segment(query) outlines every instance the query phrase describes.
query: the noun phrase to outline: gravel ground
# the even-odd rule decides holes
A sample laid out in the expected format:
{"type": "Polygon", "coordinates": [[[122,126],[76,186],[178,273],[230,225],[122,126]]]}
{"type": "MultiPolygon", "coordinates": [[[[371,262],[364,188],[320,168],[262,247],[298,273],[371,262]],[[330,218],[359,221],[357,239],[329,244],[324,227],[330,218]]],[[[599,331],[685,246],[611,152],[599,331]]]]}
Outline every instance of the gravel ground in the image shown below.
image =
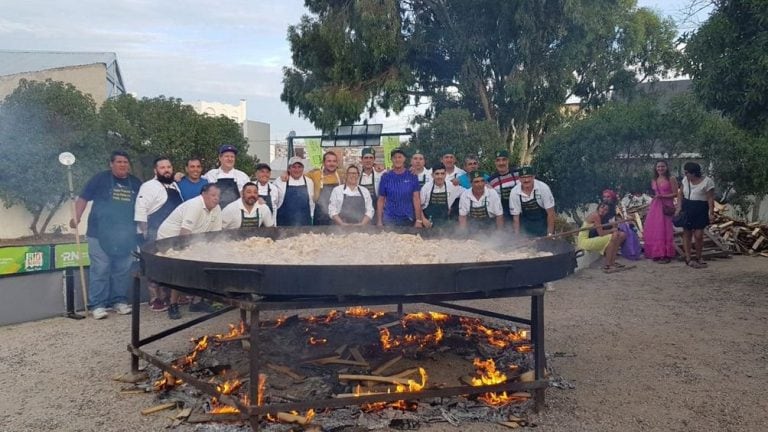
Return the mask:
{"type": "MultiPolygon", "coordinates": [[[[546,294],[546,346],[553,372],[576,386],[568,390],[549,388],[545,412],[530,415],[540,431],[768,431],[768,261],[761,258],[736,257],[712,262],[707,269],[693,270],[680,263],[661,265],[643,261],[630,271],[606,275],[598,269],[589,269],[555,284],[555,291],[546,294]]],[[[111,378],[129,370],[129,357],[125,349],[130,337],[129,317],[112,315],[101,321],[58,318],[0,328],[0,431],[159,431],[169,426],[168,412],[144,417],[138,411],[155,404],[154,395],[120,395],[121,384],[111,378]]],[[[150,346],[154,349],[186,351],[190,337],[219,332],[239,318],[233,312],[150,346]]],[[[520,299],[471,302],[476,306],[525,315],[527,304],[520,299]]],[[[164,314],[153,314],[144,308],[142,318],[144,335],[169,327],[164,314]]],[[[466,432],[496,431],[504,428],[490,424],[467,424],[459,429],[466,432]]],[[[437,423],[422,430],[460,430],[437,423]]],[[[174,430],[185,431],[197,430],[186,424],[174,430]]]]}

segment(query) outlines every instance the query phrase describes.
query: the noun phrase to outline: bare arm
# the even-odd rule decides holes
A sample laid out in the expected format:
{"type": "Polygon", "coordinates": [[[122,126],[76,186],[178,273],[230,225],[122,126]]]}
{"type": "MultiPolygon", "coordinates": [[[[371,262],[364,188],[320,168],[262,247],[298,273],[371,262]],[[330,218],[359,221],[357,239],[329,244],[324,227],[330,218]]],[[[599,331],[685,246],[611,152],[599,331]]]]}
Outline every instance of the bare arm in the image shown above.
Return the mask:
{"type": "Polygon", "coordinates": [[[499,230],[503,229],[504,223],[504,219],[503,215],[498,215],[500,216],[496,216],[496,226],[499,230]]]}
{"type": "Polygon", "coordinates": [[[555,230],[555,218],[556,218],[555,214],[554,207],[550,207],[552,208],[546,209],[547,215],[547,234],[554,234],[555,230]]]}
{"type": "Polygon", "coordinates": [[[185,228],[181,228],[179,235],[180,236],[187,236],[192,234],[192,231],[188,229],[185,228]]]}
{"type": "Polygon", "coordinates": [[[83,199],[78,197],[75,202],[75,213],[73,218],[70,222],[70,228],[76,228],[80,221],[83,213],[86,207],[88,202],[83,199]]]}
{"type": "Polygon", "coordinates": [[[381,196],[380,195],[377,199],[377,212],[376,210],[377,224],[379,226],[383,226],[383,212],[386,199],[385,197],[381,196]]]}
{"type": "Polygon", "coordinates": [[[597,232],[598,236],[602,236],[606,235],[611,234],[616,231],[616,228],[612,228],[604,229],[601,222],[600,217],[597,213],[593,213],[587,220],[592,223],[597,232]]]}
{"type": "Polygon", "coordinates": [[[519,234],[520,232],[520,215],[513,215],[513,233],[515,234],[519,234]]]}
{"type": "Polygon", "coordinates": [[[463,228],[467,228],[467,216],[465,216],[459,215],[458,221],[459,223],[459,227],[465,229],[463,228]]]}
{"type": "Polygon", "coordinates": [[[414,210],[415,222],[415,226],[422,226],[423,212],[421,206],[420,191],[414,191],[412,194],[412,198],[414,210]]]}
{"type": "Polygon", "coordinates": [[[714,189],[709,189],[706,194],[709,210],[709,220],[711,224],[713,222],[715,217],[714,212],[714,189]]]}

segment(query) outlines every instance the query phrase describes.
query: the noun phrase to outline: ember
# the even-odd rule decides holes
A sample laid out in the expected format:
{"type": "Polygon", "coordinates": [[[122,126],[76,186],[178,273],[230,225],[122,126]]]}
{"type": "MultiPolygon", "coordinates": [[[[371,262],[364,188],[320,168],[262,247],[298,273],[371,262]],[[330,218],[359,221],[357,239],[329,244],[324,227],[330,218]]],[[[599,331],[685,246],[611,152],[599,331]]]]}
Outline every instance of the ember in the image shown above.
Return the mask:
{"type": "MultiPolygon", "coordinates": [[[[477,387],[503,383],[507,381],[507,376],[496,369],[496,365],[493,359],[489,359],[485,361],[476,358],[473,363],[480,377],[478,378],[472,378],[472,385],[477,387]]],[[[499,393],[490,392],[481,395],[477,398],[491,406],[503,406],[521,400],[520,398],[508,396],[506,391],[499,393]]]]}

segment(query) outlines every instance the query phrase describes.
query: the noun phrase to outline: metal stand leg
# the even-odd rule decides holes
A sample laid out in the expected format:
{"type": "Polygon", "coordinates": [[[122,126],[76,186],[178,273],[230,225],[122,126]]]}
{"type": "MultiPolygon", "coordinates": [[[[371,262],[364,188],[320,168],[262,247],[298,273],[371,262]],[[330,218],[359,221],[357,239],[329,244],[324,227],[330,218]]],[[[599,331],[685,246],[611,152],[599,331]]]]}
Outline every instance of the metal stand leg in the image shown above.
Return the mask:
{"type": "Polygon", "coordinates": [[[65,317],[72,319],[83,319],[87,316],[80,315],[75,312],[74,289],[74,273],[72,268],[68,268],[64,270],[65,286],[65,296],[66,310],[65,317]]]}
{"type": "Polygon", "coordinates": [[[404,315],[403,310],[403,305],[402,303],[398,303],[397,306],[397,313],[398,317],[402,317],[404,315]]]}
{"type": "Polygon", "coordinates": [[[247,325],[247,312],[246,310],[241,308],[240,311],[240,318],[241,322],[245,325],[247,325]]]}
{"type": "MultiPolygon", "coordinates": [[[[135,275],[132,290],[132,302],[131,325],[131,344],[133,348],[139,348],[140,332],[139,326],[140,322],[140,289],[141,285],[139,277],[135,275]]],[[[131,356],[131,372],[135,374],[139,369],[139,357],[132,353],[131,356]]]]}
{"type": "MultiPolygon", "coordinates": [[[[250,346],[250,373],[249,396],[249,406],[257,406],[259,401],[259,386],[260,360],[259,329],[260,318],[258,308],[250,313],[250,332],[249,336],[250,346]]],[[[260,415],[251,415],[249,412],[249,417],[252,429],[258,432],[260,419],[260,415]]]]}
{"type": "MultiPolygon", "coordinates": [[[[544,295],[535,295],[531,297],[531,333],[532,342],[534,345],[534,363],[535,377],[536,381],[545,380],[545,373],[546,363],[544,337],[544,295]]],[[[545,402],[545,392],[546,388],[534,389],[535,411],[539,412],[544,408],[545,402]]]]}

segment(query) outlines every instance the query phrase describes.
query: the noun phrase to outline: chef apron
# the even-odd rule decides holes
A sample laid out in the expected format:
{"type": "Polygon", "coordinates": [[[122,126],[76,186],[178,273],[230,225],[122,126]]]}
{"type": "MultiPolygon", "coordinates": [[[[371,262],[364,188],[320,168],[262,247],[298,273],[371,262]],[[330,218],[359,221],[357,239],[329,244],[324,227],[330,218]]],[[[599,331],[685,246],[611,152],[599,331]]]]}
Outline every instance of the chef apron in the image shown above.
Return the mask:
{"type": "Polygon", "coordinates": [[[374,219],[375,221],[376,214],[377,200],[378,198],[376,194],[375,183],[375,171],[372,171],[371,178],[371,183],[367,184],[362,183],[363,179],[362,172],[360,178],[360,184],[357,186],[361,186],[368,190],[372,200],[372,205],[374,209],[374,219]]]}
{"type": "Polygon", "coordinates": [[[263,199],[265,203],[272,213],[274,216],[275,210],[273,207],[272,199],[271,194],[271,186],[268,182],[267,187],[267,194],[265,195],[259,195],[259,197],[263,199]]]}
{"type": "Polygon", "coordinates": [[[309,194],[307,188],[306,177],[302,176],[304,185],[293,186],[286,184],[286,190],[284,199],[280,209],[281,211],[277,216],[277,226],[307,226],[312,225],[311,211],[309,204],[309,194]]]}
{"type": "Polygon", "coordinates": [[[148,232],[147,241],[154,241],[157,235],[157,231],[164,220],[172,213],[175,208],[183,202],[180,192],[177,189],[165,186],[165,189],[167,196],[165,203],[156,211],[150,215],[149,215],[147,224],[148,226],[148,232]]]}
{"type": "Polygon", "coordinates": [[[339,216],[345,223],[356,224],[362,222],[365,215],[365,201],[362,194],[358,189],[358,196],[343,195],[342,205],[340,211],[339,216]]]}
{"type": "Polygon", "coordinates": [[[536,194],[534,189],[534,198],[524,203],[521,196],[519,196],[522,211],[520,215],[520,225],[523,232],[531,236],[542,237],[547,235],[547,212],[544,208],[540,207],[536,198],[536,194]]]}
{"type": "Polygon", "coordinates": [[[491,218],[487,210],[487,203],[488,199],[486,195],[483,201],[483,205],[479,207],[473,207],[471,199],[470,202],[470,209],[467,217],[468,225],[471,229],[475,230],[486,229],[492,226],[495,226],[495,219],[491,218]]]}
{"type": "Polygon", "coordinates": [[[449,219],[448,197],[447,186],[445,191],[441,192],[435,192],[435,185],[433,184],[432,186],[428,205],[424,210],[425,217],[432,222],[433,226],[438,227],[446,224],[449,219]]]}
{"type": "Polygon", "coordinates": [[[219,204],[221,208],[223,208],[240,198],[240,193],[239,188],[234,178],[221,178],[216,180],[216,184],[220,190],[220,200],[219,204]]]}
{"type": "Polygon", "coordinates": [[[103,203],[99,203],[94,212],[97,219],[97,233],[96,237],[99,241],[99,245],[106,254],[112,257],[123,257],[135,250],[137,243],[136,225],[133,219],[135,203],[137,192],[132,189],[130,177],[126,179],[127,186],[114,181],[114,176],[110,176],[112,183],[107,200],[103,203]]]}
{"type": "Polygon", "coordinates": [[[240,229],[247,229],[258,228],[260,225],[260,217],[259,210],[257,207],[256,211],[256,215],[253,217],[246,217],[245,212],[243,209],[240,210],[241,214],[241,222],[240,229]]]}
{"type": "Polygon", "coordinates": [[[499,178],[500,195],[501,201],[504,218],[508,220],[512,220],[512,215],[510,214],[509,201],[510,193],[516,184],[516,182],[512,182],[510,187],[504,187],[502,181],[506,176],[510,176],[512,174],[505,174],[507,175],[497,177],[499,178]]]}
{"type": "Polygon", "coordinates": [[[331,220],[328,212],[328,208],[333,188],[334,188],[340,184],[340,179],[337,171],[335,173],[338,183],[330,185],[325,185],[324,182],[325,175],[321,174],[320,182],[321,184],[320,192],[318,200],[316,204],[314,218],[314,225],[331,225],[331,220]]]}

